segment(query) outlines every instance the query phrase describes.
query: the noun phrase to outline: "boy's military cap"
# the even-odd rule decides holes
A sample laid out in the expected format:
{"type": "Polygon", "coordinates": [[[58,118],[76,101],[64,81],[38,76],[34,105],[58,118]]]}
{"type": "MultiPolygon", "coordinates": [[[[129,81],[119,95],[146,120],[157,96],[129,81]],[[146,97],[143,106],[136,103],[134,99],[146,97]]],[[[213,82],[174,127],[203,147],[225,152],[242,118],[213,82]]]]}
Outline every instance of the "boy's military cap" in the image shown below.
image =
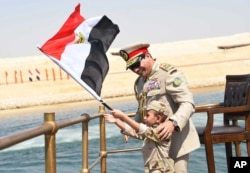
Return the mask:
{"type": "Polygon", "coordinates": [[[152,101],[148,104],[146,111],[147,110],[155,110],[155,111],[163,113],[166,117],[167,116],[169,115],[169,107],[164,103],[160,101],[154,100],[152,101]]]}

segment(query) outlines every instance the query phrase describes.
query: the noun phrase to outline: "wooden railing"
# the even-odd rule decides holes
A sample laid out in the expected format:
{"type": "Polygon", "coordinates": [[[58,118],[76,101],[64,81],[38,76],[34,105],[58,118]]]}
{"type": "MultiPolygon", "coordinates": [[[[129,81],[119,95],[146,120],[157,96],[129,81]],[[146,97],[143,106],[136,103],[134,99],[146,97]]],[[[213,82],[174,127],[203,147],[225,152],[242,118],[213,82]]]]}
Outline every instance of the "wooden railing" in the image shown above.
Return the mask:
{"type": "MultiPolygon", "coordinates": [[[[140,148],[131,148],[119,150],[115,150],[107,151],[106,148],[106,132],[105,121],[102,115],[105,111],[104,106],[99,106],[99,113],[95,115],[82,114],[80,117],[59,122],[55,122],[55,113],[44,113],[44,123],[40,126],[21,132],[14,134],[6,136],[0,137],[0,150],[8,148],[14,145],[31,139],[40,136],[44,135],[45,139],[45,145],[44,149],[45,155],[45,173],[56,173],[56,135],[59,130],[66,127],[76,124],[82,123],[82,168],[80,173],[90,173],[91,169],[95,167],[97,163],[101,162],[100,163],[100,173],[107,173],[107,163],[106,159],[108,154],[119,153],[124,152],[128,152],[140,150],[140,148]],[[93,163],[89,165],[88,153],[89,145],[88,135],[89,133],[88,126],[90,121],[99,117],[100,133],[100,147],[99,156],[93,163]]],[[[135,115],[134,113],[126,114],[131,117],[135,115]]]]}

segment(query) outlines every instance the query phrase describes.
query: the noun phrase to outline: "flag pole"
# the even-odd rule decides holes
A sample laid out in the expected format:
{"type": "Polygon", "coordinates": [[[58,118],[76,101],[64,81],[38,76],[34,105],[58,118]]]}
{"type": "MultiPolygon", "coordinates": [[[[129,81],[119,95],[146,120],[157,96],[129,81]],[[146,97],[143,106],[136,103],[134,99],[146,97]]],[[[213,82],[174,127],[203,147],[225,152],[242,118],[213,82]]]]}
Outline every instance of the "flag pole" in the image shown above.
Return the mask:
{"type": "Polygon", "coordinates": [[[114,110],[108,105],[101,99],[101,100],[98,101],[101,102],[104,106],[110,110],[114,110]]]}
{"type": "Polygon", "coordinates": [[[97,95],[93,89],[88,86],[85,82],[81,80],[76,78],[73,71],[63,64],[61,63],[59,63],[59,61],[52,57],[51,57],[47,54],[41,50],[39,46],[37,46],[38,49],[51,60],[55,63],[62,69],[67,73],[78,83],[84,88],[97,100],[107,108],[110,110],[113,110],[107,103],[103,101],[101,97],[97,95]]]}

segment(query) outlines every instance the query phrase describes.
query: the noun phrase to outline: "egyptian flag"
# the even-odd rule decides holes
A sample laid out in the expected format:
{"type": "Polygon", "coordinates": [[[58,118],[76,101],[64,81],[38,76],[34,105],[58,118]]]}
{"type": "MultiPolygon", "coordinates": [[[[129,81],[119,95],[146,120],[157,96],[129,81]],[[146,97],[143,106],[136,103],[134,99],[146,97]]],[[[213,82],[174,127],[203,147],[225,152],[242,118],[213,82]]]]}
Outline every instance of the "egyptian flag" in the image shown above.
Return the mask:
{"type": "Polygon", "coordinates": [[[36,76],[37,80],[41,81],[40,80],[40,71],[37,69],[35,69],[36,73],[36,76]]]}
{"type": "Polygon", "coordinates": [[[32,73],[29,69],[28,71],[29,75],[29,81],[32,82],[33,81],[32,77],[33,79],[32,74],[32,73]]]}
{"type": "Polygon", "coordinates": [[[102,87],[102,84],[109,69],[109,63],[107,58],[106,53],[113,41],[119,32],[119,27],[111,21],[108,17],[104,15],[104,16],[86,19],[80,15],[80,4],[78,4],[75,9],[75,10],[69,17],[59,31],[51,38],[39,49],[44,53],[52,60],[57,64],[89,92],[97,99],[100,100],[100,96],[102,87]]]}

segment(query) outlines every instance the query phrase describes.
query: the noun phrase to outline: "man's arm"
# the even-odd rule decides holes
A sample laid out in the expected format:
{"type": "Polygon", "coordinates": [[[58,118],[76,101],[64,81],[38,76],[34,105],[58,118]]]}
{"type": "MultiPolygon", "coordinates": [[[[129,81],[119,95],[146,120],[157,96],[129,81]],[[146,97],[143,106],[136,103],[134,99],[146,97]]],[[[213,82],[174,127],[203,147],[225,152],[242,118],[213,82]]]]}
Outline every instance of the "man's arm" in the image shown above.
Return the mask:
{"type": "Polygon", "coordinates": [[[174,131],[182,131],[182,130],[186,125],[194,111],[194,105],[193,96],[191,92],[189,90],[186,79],[183,73],[179,71],[176,68],[176,71],[171,74],[169,74],[166,78],[166,90],[167,94],[169,94],[176,105],[177,106],[173,105],[172,109],[173,111],[173,115],[168,119],[170,120],[166,121],[158,126],[157,131],[158,129],[159,136],[162,140],[167,139],[171,136],[174,131]],[[178,106],[177,108],[175,107],[178,106]]]}

